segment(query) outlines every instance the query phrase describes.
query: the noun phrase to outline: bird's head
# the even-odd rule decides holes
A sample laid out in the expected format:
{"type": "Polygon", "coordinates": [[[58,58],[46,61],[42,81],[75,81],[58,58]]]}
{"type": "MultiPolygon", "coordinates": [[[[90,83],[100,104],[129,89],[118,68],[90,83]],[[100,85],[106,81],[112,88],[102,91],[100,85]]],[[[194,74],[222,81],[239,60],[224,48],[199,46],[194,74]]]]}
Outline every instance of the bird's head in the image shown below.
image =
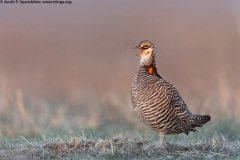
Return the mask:
{"type": "Polygon", "coordinates": [[[145,41],[140,42],[138,46],[135,47],[135,49],[138,48],[140,50],[138,54],[136,55],[139,55],[141,58],[140,63],[143,64],[147,63],[148,64],[153,62],[151,61],[155,58],[153,58],[155,53],[154,48],[154,47],[153,43],[147,40],[143,40],[145,41]]]}

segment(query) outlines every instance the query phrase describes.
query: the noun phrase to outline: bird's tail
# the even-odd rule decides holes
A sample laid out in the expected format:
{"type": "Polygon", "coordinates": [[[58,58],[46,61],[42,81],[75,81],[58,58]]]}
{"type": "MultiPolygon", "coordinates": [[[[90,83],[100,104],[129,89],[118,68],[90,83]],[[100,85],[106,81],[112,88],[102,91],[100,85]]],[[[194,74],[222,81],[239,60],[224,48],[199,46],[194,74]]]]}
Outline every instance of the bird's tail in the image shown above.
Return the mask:
{"type": "Polygon", "coordinates": [[[203,126],[211,120],[211,117],[208,115],[195,115],[195,121],[194,119],[195,122],[193,126],[193,128],[196,127],[202,127],[203,126]]]}

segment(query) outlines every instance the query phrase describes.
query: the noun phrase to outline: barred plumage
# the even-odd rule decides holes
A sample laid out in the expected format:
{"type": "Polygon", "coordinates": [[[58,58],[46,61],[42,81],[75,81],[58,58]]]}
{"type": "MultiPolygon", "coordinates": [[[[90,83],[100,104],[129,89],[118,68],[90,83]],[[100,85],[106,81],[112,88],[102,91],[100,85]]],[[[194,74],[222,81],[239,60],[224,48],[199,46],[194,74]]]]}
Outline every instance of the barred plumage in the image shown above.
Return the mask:
{"type": "Polygon", "coordinates": [[[131,93],[132,103],[135,111],[140,120],[146,125],[161,135],[174,134],[184,133],[188,135],[189,132],[193,131],[197,131],[194,127],[201,127],[210,121],[211,117],[208,115],[195,115],[190,112],[187,107],[184,101],[174,86],[169,82],[165,80],[158,74],[156,65],[155,64],[155,54],[154,45],[149,41],[142,41],[136,48],[140,49],[139,55],[141,56],[140,65],[132,83],[131,88],[131,93]]]}

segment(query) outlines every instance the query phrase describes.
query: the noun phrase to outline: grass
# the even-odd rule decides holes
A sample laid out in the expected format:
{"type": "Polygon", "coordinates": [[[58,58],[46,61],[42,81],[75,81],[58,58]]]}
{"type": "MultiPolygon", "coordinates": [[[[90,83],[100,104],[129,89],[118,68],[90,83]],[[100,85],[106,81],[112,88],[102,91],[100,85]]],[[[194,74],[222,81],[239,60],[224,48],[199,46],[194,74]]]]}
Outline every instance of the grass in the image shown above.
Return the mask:
{"type": "Polygon", "coordinates": [[[84,135],[78,136],[69,136],[41,139],[37,139],[27,140],[23,137],[19,139],[2,141],[0,149],[0,159],[57,159],[61,158],[66,159],[160,159],[231,159],[240,159],[240,140],[230,141],[226,140],[222,134],[215,133],[212,137],[204,137],[196,139],[174,140],[172,138],[170,148],[166,149],[161,146],[158,141],[149,139],[149,137],[139,136],[128,134],[121,134],[112,138],[100,139],[95,139],[84,135]]]}
{"type": "Polygon", "coordinates": [[[55,133],[55,136],[46,135],[42,136],[36,134],[35,137],[26,138],[22,136],[15,138],[9,138],[5,137],[1,139],[0,148],[0,159],[73,159],[71,160],[80,159],[240,159],[240,125],[236,119],[232,118],[229,118],[224,120],[222,119],[208,124],[198,132],[192,133],[188,136],[182,134],[178,135],[172,135],[166,136],[166,141],[171,144],[167,149],[162,147],[159,142],[159,136],[147,128],[126,128],[124,133],[118,134],[125,130],[120,125],[118,129],[112,125],[101,126],[95,129],[88,129],[84,131],[79,131],[80,135],[62,133],[56,130],[51,132],[55,133]]]}
{"type": "Polygon", "coordinates": [[[45,101],[39,101],[27,95],[20,91],[14,92],[7,92],[3,89],[0,96],[0,159],[101,159],[240,159],[240,131],[239,110],[238,106],[239,102],[238,96],[230,96],[226,95],[220,96],[215,95],[207,99],[203,99],[202,103],[196,102],[193,97],[188,98],[189,107],[193,113],[209,113],[212,117],[211,122],[204,127],[198,132],[192,133],[188,136],[180,135],[175,135],[167,136],[167,141],[171,144],[169,149],[163,148],[159,143],[159,136],[139,122],[132,109],[130,98],[128,94],[114,94],[106,95],[98,99],[95,97],[91,104],[87,102],[94,96],[90,93],[90,98],[86,97],[77,105],[73,105],[68,102],[58,101],[53,103],[45,101]],[[225,97],[234,97],[232,98],[224,98],[225,97]]]}

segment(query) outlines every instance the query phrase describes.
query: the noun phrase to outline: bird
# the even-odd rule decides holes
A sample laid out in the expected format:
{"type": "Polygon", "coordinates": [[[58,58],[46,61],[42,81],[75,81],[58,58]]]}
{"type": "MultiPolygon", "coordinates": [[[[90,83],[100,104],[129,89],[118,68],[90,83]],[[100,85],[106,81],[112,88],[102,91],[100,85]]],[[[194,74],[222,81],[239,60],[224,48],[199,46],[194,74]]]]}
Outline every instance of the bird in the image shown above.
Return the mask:
{"type": "Polygon", "coordinates": [[[193,114],[189,111],[185,102],[180,95],[178,91],[171,83],[164,79],[160,75],[157,70],[155,61],[155,57],[156,51],[153,43],[147,40],[144,40],[135,47],[139,49],[137,56],[140,56],[140,63],[136,74],[133,79],[130,91],[133,108],[140,121],[160,135],[160,144],[167,144],[165,141],[165,135],[178,134],[183,133],[187,135],[191,132],[199,131],[195,127],[201,127],[210,121],[211,118],[210,115],[199,115],[193,114]]]}

